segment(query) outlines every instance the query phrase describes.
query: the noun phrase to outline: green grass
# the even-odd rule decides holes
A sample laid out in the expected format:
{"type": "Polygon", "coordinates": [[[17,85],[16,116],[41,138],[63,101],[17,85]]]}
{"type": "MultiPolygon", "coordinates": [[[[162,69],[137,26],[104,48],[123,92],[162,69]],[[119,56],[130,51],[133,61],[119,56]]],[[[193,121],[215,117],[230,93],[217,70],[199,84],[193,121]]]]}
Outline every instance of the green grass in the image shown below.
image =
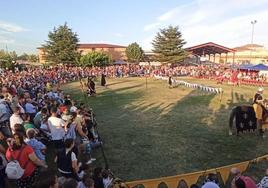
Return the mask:
{"type": "MultiPolygon", "coordinates": [[[[227,85],[222,85],[224,92],[220,102],[220,95],[209,94],[181,86],[169,90],[166,82],[162,81],[158,81],[151,78],[148,79],[148,89],[146,89],[145,78],[123,78],[121,79],[108,79],[108,88],[97,86],[97,96],[84,98],[80,90],[79,83],[71,83],[64,86],[63,88],[66,92],[71,94],[77,101],[86,102],[88,106],[93,108],[97,116],[99,132],[104,141],[104,149],[107,156],[110,167],[116,175],[128,181],[132,180],[154,178],[179,174],[212,168],[252,159],[258,156],[268,153],[268,139],[262,139],[254,133],[238,136],[228,136],[228,119],[230,110],[233,106],[246,103],[249,104],[257,88],[247,86],[235,87],[227,85]]],[[[266,163],[250,171],[251,175],[261,177],[264,172],[266,163]]],[[[209,81],[186,78],[182,80],[187,80],[192,83],[199,83],[219,87],[214,81],[209,81]]],[[[96,165],[103,165],[103,160],[100,149],[93,154],[98,160],[96,165]]]]}

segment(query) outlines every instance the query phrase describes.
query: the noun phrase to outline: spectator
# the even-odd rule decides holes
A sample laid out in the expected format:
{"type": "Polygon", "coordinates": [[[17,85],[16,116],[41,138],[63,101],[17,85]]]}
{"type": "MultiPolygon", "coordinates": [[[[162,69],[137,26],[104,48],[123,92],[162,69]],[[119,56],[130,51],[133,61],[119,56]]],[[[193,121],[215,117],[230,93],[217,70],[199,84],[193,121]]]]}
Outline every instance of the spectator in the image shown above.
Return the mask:
{"type": "Polygon", "coordinates": [[[4,188],[5,186],[5,180],[6,178],[5,169],[7,162],[5,156],[6,149],[5,148],[3,142],[5,138],[4,134],[3,134],[0,129],[0,188],[4,188]]]}
{"type": "Polygon", "coordinates": [[[262,179],[258,185],[257,183],[257,187],[260,188],[268,188],[268,169],[266,169],[266,173],[264,177],[262,179]]]}
{"type": "Polygon", "coordinates": [[[21,126],[22,128],[23,120],[20,115],[20,107],[16,107],[14,111],[14,112],[10,118],[10,126],[13,133],[15,133],[15,128],[17,129],[21,126]],[[15,125],[18,125],[16,128],[15,125]]]}
{"type": "Polygon", "coordinates": [[[8,148],[6,152],[6,157],[8,161],[15,159],[19,162],[20,166],[25,170],[23,176],[15,182],[19,188],[26,188],[31,187],[31,186],[34,182],[38,174],[38,171],[37,166],[41,166],[45,168],[47,168],[47,166],[43,161],[39,160],[37,156],[35,155],[34,151],[31,146],[27,145],[23,140],[23,136],[19,134],[14,134],[13,138],[7,138],[8,148]]]}
{"type": "Polygon", "coordinates": [[[51,132],[52,140],[56,149],[64,148],[64,146],[62,140],[64,137],[65,133],[64,129],[65,123],[62,119],[57,117],[57,109],[56,107],[52,107],[51,112],[51,117],[48,118],[48,128],[51,132]]]}
{"type": "Polygon", "coordinates": [[[237,168],[232,168],[231,170],[231,174],[234,175],[234,179],[233,179],[231,184],[233,188],[235,188],[235,186],[238,188],[242,188],[245,183],[245,188],[257,188],[256,184],[250,177],[246,176],[242,176],[240,170],[237,168]],[[244,184],[242,182],[243,180],[244,184]],[[239,187],[237,187],[238,185],[239,187]]]}
{"type": "Polygon", "coordinates": [[[33,186],[33,188],[58,188],[59,186],[58,177],[57,177],[55,172],[51,170],[46,170],[42,172],[41,172],[39,176],[38,181],[35,182],[33,186]]]}
{"type": "Polygon", "coordinates": [[[91,180],[91,176],[89,174],[85,174],[83,178],[82,177],[82,181],[79,182],[77,188],[94,188],[94,182],[92,178],[91,180]]]}
{"type": "Polygon", "coordinates": [[[23,125],[23,126],[25,130],[26,133],[28,129],[35,129],[35,126],[30,122],[30,118],[31,118],[29,114],[27,113],[26,113],[22,115],[24,120],[23,125]]]}
{"type": "Polygon", "coordinates": [[[57,164],[58,170],[61,174],[63,176],[67,178],[72,178],[78,181],[80,181],[80,179],[78,176],[79,169],[78,162],[77,158],[75,154],[72,150],[74,146],[74,140],[72,139],[66,139],[64,143],[65,146],[63,150],[59,150],[55,159],[55,161],[57,164]]]}
{"type": "Polygon", "coordinates": [[[33,129],[28,129],[26,132],[27,138],[28,138],[26,142],[26,143],[32,147],[37,157],[41,160],[45,162],[45,155],[46,147],[43,143],[39,141],[35,138],[36,136],[36,131],[33,129]]]}
{"type": "Polygon", "coordinates": [[[102,175],[102,168],[98,167],[99,168],[95,168],[94,171],[93,175],[94,185],[95,188],[104,188],[103,180],[102,175]]]}
{"type": "Polygon", "coordinates": [[[7,106],[7,104],[5,100],[3,95],[0,95],[0,131],[2,131],[2,133],[6,136],[11,136],[11,133],[9,125],[9,119],[11,115],[11,112],[7,106]]]}

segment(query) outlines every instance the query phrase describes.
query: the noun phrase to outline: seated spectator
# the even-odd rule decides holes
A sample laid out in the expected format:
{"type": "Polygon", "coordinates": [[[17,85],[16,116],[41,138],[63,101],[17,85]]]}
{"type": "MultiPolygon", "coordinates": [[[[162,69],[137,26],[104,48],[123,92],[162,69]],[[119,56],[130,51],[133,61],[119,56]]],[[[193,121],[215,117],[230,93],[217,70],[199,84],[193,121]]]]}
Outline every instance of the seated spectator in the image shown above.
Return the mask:
{"type": "Polygon", "coordinates": [[[103,169],[99,167],[97,168],[95,168],[93,173],[94,187],[97,188],[104,188],[103,180],[102,175],[102,171],[103,169]]]}
{"type": "Polygon", "coordinates": [[[216,174],[210,173],[211,174],[207,174],[209,175],[207,176],[203,186],[201,187],[204,188],[219,188],[219,184],[218,186],[219,183],[218,178],[216,174]]]}
{"type": "Polygon", "coordinates": [[[258,185],[257,183],[257,187],[260,188],[268,188],[268,169],[266,169],[266,173],[264,177],[262,179],[258,185]]]}
{"type": "Polygon", "coordinates": [[[256,183],[251,178],[246,176],[242,176],[240,170],[237,168],[232,168],[231,170],[231,174],[234,175],[234,180],[233,178],[231,185],[232,183],[232,187],[242,188],[245,183],[245,188],[257,188],[256,183]],[[241,182],[243,181],[244,183],[241,182]],[[237,187],[238,186],[240,187],[237,187]]]}
{"type": "Polygon", "coordinates": [[[16,183],[19,188],[26,188],[31,187],[35,180],[38,174],[38,171],[37,166],[41,166],[45,168],[47,168],[47,166],[43,161],[39,160],[37,156],[35,155],[34,151],[31,146],[27,145],[23,140],[23,136],[19,134],[14,134],[13,138],[7,138],[8,148],[6,152],[6,157],[8,161],[14,160],[14,159],[18,161],[21,167],[25,170],[23,175],[20,179],[16,180],[16,183]]]}
{"type": "Polygon", "coordinates": [[[77,188],[78,183],[73,179],[71,178],[67,178],[69,179],[66,179],[62,186],[62,188],[77,188]]]}
{"type": "Polygon", "coordinates": [[[45,162],[45,155],[46,147],[43,143],[39,141],[35,138],[36,136],[36,131],[33,129],[29,129],[26,131],[27,139],[26,143],[32,147],[37,157],[41,160],[45,162]]]}
{"type": "Polygon", "coordinates": [[[91,180],[91,176],[89,174],[85,174],[83,178],[82,177],[82,181],[78,182],[77,188],[94,188],[94,182],[92,178],[91,180]]]}
{"type": "Polygon", "coordinates": [[[107,170],[103,170],[102,174],[103,180],[103,182],[104,188],[109,188],[111,186],[113,179],[110,175],[109,171],[107,170]]]}
{"type": "Polygon", "coordinates": [[[55,172],[51,170],[45,170],[40,173],[39,177],[35,183],[34,182],[33,188],[58,188],[59,186],[58,177],[57,177],[55,172]]]}

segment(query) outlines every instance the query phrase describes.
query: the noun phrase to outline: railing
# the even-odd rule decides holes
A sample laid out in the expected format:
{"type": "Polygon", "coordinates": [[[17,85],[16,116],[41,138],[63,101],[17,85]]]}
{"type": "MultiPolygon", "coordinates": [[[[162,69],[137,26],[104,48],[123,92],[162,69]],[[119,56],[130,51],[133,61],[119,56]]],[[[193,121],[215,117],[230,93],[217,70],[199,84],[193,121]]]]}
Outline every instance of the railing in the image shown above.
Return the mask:
{"type": "Polygon", "coordinates": [[[241,172],[244,172],[248,167],[250,163],[255,163],[265,159],[266,160],[268,160],[268,154],[263,156],[262,156],[251,160],[233,164],[225,166],[209,169],[192,173],[190,173],[179,175],[172,176],[153,179],[141,180],[129,182],[125,183],[131,188],[133,188],[140,185],[144,186],[144,188],[156,188],[162,183],[166,184],[168,188],[177,188],[181,182],[185,182],[189,188],[192,184],[198,183],[197,182],[199,178],[199,177],[208,175],[210,173],[215,173],[215,174],[219,173],[225,185],[229,177],[231,168],[237,167],[236,168],[240,169],[241,172]]]}

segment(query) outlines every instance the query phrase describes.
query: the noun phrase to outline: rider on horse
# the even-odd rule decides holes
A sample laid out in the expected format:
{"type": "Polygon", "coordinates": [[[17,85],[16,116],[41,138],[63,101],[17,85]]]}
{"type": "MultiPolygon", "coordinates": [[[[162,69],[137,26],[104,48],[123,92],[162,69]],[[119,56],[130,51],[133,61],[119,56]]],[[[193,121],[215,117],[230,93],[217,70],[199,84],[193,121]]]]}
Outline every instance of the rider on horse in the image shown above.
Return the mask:
{"type": "Polygon", "coordinates": [[[264,104],[266,101],[262,96],[264,89],[261,87],[260,87],[254,96],[253,101],[253,106],[255,113],[257,121],[258,126],[260,131],[260,134],[264,134],[263,133],[262,127],[263,121],[264,123],[268,115],[268,113],[264,105],[264,104]]]}

